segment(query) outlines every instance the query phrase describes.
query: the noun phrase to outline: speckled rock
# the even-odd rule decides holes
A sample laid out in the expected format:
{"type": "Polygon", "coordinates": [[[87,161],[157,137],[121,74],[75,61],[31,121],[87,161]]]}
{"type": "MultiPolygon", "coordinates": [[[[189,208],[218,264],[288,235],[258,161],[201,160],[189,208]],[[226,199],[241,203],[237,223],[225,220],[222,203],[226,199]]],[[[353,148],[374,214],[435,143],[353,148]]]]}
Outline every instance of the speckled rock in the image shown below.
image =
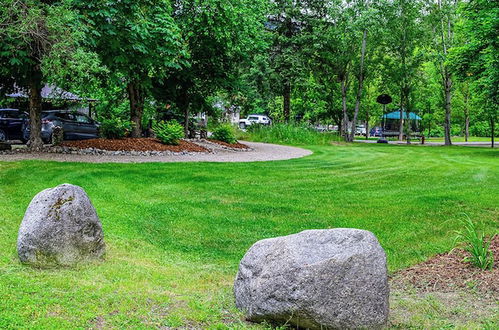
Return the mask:
{"type": "Polygon", "coordinates": [[[234,287],[236,306],[246,313],[248,320],[257,322],[266,321],[273,324],[291,324],[300,328],[321,329],[380,328],[387,322],[389,306],[388,300],[389,292],[385,252],[371,232],[354,229],[334,229],[330,230],[311,230],[288,236],[263,240],[254,244],[245,255],[240,264],[234,287]]]}
{"type": "Polygon", "coordinates": [[[29,205],[20,227],[18,236],[17,249],[21,262],[39,267],[66,266],[71,266],[88,260],[101,258],[105,251],[102,226],[95,209],[84,190],[80,187],[68,184],[64,184],[53,188],[44,190],[35,196],[29,205]]]}

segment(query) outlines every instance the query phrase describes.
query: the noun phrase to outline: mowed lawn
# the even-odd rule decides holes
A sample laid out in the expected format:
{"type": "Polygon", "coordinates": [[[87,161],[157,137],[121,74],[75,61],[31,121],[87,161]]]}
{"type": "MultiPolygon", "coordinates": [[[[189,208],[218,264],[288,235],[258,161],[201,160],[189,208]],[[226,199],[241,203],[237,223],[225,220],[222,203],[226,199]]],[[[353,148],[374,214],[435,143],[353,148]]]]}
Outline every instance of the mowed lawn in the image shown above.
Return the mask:
{"type": "Polygon", "coordinates": [[[499,151],[484,148],[360,145],[311,146],[314,155],[301,159],[275,162],[246,163],[87,164],[32,161],[10,163],[0,162],[0,328],[155,327],[196,327],[200,328],[251,327],[233,305],[232,286],[239,261],[250,246],[260,239],[294,233],[308,229],[351,227],[369,230],[376,234],[387,253],[390,272],[418,263],[437,253],[450,250],[460,221],[466,214],[476,221],[483,222],[489,234],[497,231],[499,218],[499,151]],[[107,249],[105,261],[72,269],[54,270],[39,270],[20,265],[16,253],[17,231],[28,203],[38,191],[64,183],[81,185],[91,197],[103,224],[107,249]]]}

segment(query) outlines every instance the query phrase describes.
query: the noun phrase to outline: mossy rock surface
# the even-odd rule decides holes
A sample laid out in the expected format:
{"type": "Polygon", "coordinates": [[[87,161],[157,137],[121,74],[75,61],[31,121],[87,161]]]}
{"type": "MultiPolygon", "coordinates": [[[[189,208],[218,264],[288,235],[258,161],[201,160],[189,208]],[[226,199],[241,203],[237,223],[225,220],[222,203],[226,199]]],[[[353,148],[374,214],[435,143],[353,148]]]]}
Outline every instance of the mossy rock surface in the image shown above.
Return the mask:
{"type": "Polygon", "coordinates": [[[21,262],[38,267],[70,266],[94,259],[99,259],[104,255],[105,247],[103,236],[102,225],[95,209],[84,190],[80,187],[68,184],[64,184],[53,188],[44,190],[35,196],[28,207],[19,230],[17,246],[18,254],[21,262]]]}

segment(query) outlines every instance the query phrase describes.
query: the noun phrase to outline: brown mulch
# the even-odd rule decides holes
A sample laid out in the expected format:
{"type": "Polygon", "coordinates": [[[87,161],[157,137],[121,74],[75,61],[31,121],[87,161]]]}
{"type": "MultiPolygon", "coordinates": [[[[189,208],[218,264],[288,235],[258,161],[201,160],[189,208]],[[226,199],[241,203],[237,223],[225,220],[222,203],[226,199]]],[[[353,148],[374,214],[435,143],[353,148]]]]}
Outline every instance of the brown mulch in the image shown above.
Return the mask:
{"type": "Polygon", "coordinates": [[[496,235],[493,239],[490,246],[494,256],[494,266],[492,270],[482,270],[472,266],[470,263],[464,263],[463,258],[469,254],[461,249],[456,249],[450,252],[437,255],[422,263],[395,273],[392,279],[392,284],[398,285],[402,282],[408,282],[416,288],[424,291],[433,292],[437,291],[444,292],[449,292],[459,288],[474,288],[480,291],[494,294],[499,294],[499,235],[496,235]]]}
{"type": "Polygon", "coordinates": [[[82,149],[92,148],[111,151],[160,151],[183,152],[209,152],[209,150],[196,144],[187,141],[181,140],[179,144],[175,146],[162,144],[158,139],[152,138],[136,138],[114,139],[104,139],[100,138],[98,139],[94,139],[75,141],[67,141],[63,142],[62,146],[77,148],[82,149]]]}
{"type": "Polygon", "coordinates": [[[210,139],[208,139],[209,142],[221,145],[222,146],[223,146],[236,149],[250,149],[247,145],[237,142],[234,144],[230,144],[222,141],[210,139]]]}

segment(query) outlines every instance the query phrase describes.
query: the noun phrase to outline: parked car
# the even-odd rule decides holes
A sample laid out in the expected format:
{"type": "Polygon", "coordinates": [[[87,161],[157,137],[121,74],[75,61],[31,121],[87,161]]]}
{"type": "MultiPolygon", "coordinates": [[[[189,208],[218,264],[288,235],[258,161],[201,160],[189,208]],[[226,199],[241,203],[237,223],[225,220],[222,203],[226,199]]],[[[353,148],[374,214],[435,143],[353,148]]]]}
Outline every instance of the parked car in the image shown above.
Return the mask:
{"type": "Polygon", "coordinates": [[[383,133],[383,131],[381,127],[375,126],[377,127],[373,127],[370,131],[370,136],[375,137],[382,137],[383,133]]]}
{"type": "Polygon", "coordinates": [[[88,116],[84,114],[72,111],[64,110],[53,110],[51,111],[44,111],[42,114],[42,138],[46,141],[51,141],[53,128],[57,126],[62,127],[65,140],[79,140],[97,138],[99,137],[99,130],[100,124],[88,116]]]}
{"type": "MultiPolygon", "coordinates": [[[[42,132],[41,130],[42,140],[46,143],[51,143],[53,128],[57,126],[62,127],[65,140],[79,140],[97,138],[99,137],[99,128],[100,124],[84,114],[67,110],[51,110],[42,112],[42,132]]],[[[29,138],[29,127],[27,127],[28,133],[26,134],[29,138]]]]}
{"type": "Polygon", "coordinates": [[[24,133],[26,128],[28,124],[28,114],[17,109],[0,109],[0,142],[11,140],[20,140],[24,143],[26,143],[28,139],[26,137],[24,133]]]}
{"type": "Polygon", "coordinates": [[[366,129],[365,125],[358,125],[356,126],[356,130],[355,134],[357,135],[361,135],[365,136],[366,134],[366,129]]]}
{"type": "Polygon", "coordinates": [[[257,124],[266,125],[271,125],[271,119],[265,115],[253,114],[255,115],[250,115],[245,119],[241,119],[239,122],[239,126],[242,130],[249,126],[257,124]]]}

